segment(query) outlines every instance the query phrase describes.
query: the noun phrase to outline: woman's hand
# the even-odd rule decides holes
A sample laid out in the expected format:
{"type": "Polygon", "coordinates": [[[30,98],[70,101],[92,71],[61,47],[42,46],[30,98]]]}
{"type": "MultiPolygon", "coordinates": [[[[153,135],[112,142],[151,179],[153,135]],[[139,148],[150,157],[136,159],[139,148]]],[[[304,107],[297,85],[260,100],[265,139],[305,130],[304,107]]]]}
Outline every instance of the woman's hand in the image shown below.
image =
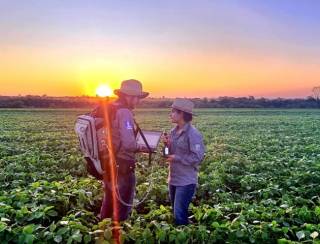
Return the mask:
{"type": "Polygon", "coordinates": [[[162,136],[162,142],[167,145],[170,145],[170,139],[168,134],[166,133],[165,132],[162,136]]]}
{"type": "Polygon", "coordinates": [[[169,155],[166,159],[166,160],[168,163],[172,163],[174,161],[175,157],[175,155],[169,155]]]}

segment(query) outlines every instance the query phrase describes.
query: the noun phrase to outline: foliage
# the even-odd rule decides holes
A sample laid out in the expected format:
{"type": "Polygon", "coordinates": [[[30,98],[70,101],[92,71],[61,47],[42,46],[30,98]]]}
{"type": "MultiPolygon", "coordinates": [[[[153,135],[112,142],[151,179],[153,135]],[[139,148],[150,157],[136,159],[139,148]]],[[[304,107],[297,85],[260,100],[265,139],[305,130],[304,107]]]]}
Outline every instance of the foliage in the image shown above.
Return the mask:
{"type": "MultiPolygon", "coordinates": [[[[152,190],[148,199],[134,210],[129,220],[122,223],[122,241],[128,243],[320,243],[319,235],[320,229],[320,145],[319,110],[217,110],[205,109],[198,111],[199,116],[195,118],[195,124],[203,134],[207,148],[207,156],[201,167],[198,190],[190,209],[192,225],[181,227],[174,226],[166,184],[167,168],[163,160],[158,155],[155,159],[153,167],[148,166],[146,157],[141,156],[137,168],[137,195],[140,199],[148,188],[148,184],[152,184],[152,190]]],[[[102,199],[101,183],[86,175],[85,166],[79,151],[73,128],[76,115],[85,112],[80,110],[0,110],[0,243],[94,243],[97,239],[110,241],[112,232],[110,220],[99,221],[97,217],[102,199]]],[[[139,110],[136,115],[143,128],[169,130],[171,126],[168,122],[168,110],[139,110]]]]}

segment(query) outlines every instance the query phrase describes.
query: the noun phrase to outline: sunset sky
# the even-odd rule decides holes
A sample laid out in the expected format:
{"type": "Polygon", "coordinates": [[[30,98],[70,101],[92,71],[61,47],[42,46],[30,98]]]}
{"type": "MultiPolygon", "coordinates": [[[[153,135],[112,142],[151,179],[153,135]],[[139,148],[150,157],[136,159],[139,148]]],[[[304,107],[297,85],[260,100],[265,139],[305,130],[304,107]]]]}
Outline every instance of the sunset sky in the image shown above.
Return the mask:
{"type": "Polygon", "coordinates": [[[95,88],[100,84],[106,84],[116,89],[124,79],[134,78],[142,81],[146,91],[150,92],[152,97],[182,97],[254,96],[261,97],[305,97],[311,94],[312,87],[320,84],[320,1],[316,0],[254,0],[192,0],[146,0],[142,1],[72,0],[0,0],[0,95],[44,95],[62,96],[95,95],[95,88]]]}

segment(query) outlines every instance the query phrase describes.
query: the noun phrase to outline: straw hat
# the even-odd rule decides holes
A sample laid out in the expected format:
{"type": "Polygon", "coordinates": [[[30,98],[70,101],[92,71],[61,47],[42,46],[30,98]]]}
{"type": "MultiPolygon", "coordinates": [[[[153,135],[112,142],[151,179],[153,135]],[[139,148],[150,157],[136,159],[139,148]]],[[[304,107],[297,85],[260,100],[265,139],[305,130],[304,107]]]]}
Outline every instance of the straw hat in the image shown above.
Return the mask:
{"type": "Polygon", "coordinates": [[[148,96],[149,94],[148,92],[144,92],[142,89],[142,85],[140,81],[133,79],[128,79],[130,80],[126,80],[122,81],[120,89],[118,89],[114,90],[114,94],[119,95],[123,94],[131,96],[137,96],[140,98],[144,98],[148,96]]]}
{"type": "Polygon", "coordinates": [[[171,107],[178,110],[194,115],[193,111],[194,105],[195,104],[191,101],[187,99],[180,98],[176,98],[173,103],[171,107]]]}

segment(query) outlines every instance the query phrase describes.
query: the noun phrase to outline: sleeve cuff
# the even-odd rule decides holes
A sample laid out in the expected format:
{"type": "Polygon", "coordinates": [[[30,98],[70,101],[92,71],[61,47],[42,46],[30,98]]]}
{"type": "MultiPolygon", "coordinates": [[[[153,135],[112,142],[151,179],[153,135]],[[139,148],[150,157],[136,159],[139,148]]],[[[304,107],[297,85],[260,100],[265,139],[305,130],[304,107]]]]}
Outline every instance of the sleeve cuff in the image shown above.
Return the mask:
{"type": "Polygon", "coordinates": [[[181,162],[181,158],[182,159],[178,154],[177,156],[176,153],[173,161],[174,163],[179,162],[181,162]]]}

